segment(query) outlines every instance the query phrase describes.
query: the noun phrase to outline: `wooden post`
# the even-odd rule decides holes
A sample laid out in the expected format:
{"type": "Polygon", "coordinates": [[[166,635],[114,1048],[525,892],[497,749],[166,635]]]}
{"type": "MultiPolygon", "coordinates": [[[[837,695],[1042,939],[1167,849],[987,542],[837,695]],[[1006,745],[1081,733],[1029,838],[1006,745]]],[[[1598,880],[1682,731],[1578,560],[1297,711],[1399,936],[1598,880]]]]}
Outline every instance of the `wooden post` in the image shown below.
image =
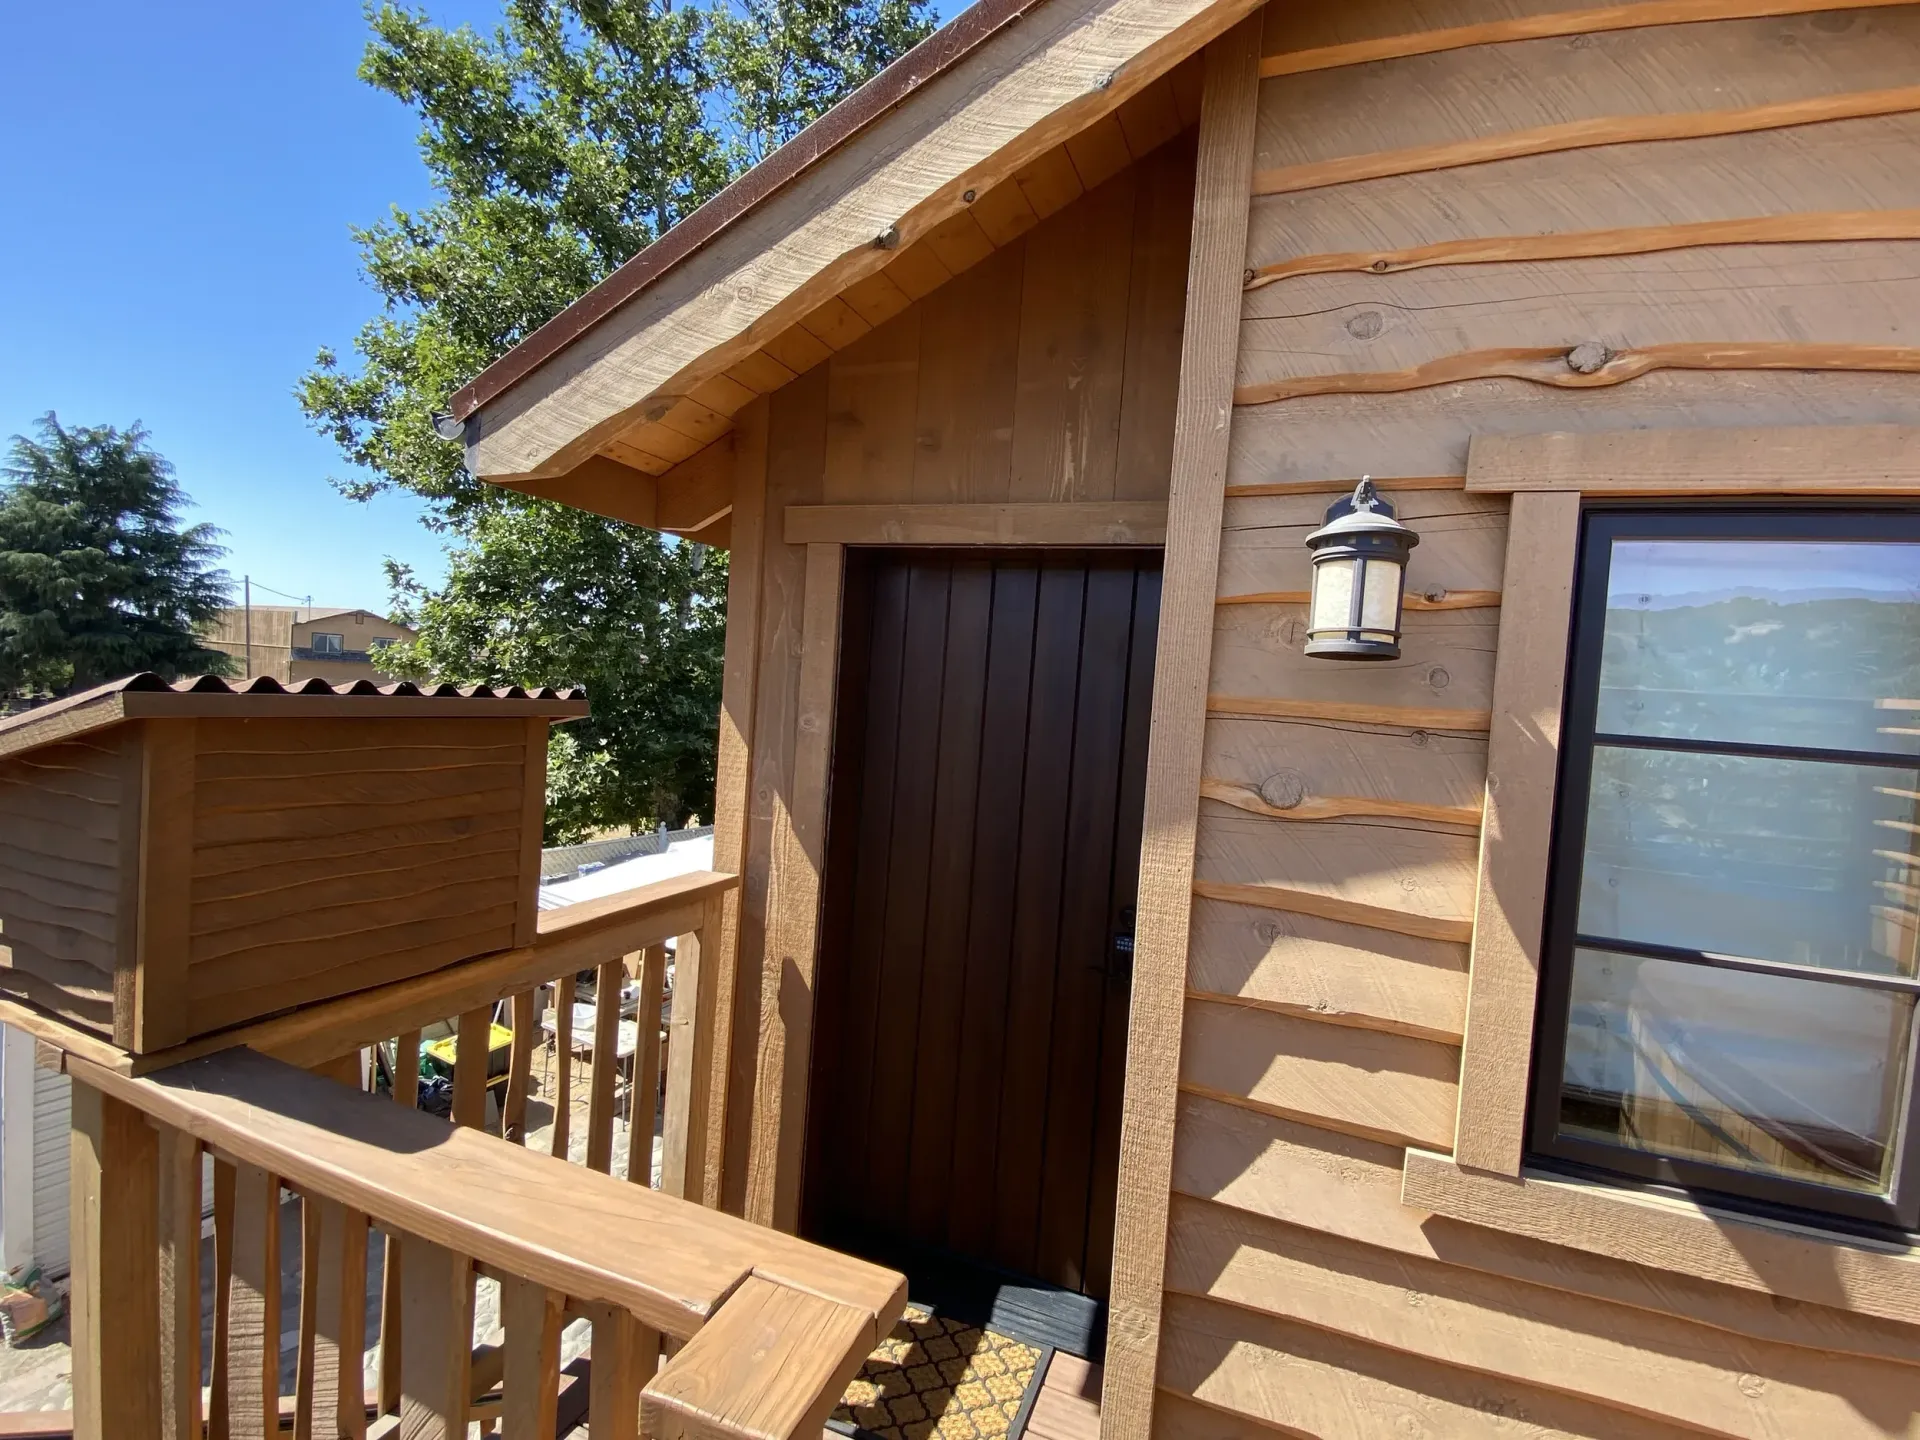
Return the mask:
{"type": "Polygon", "coordinates": [[[775,806],[761,985],[760,1020],[746,1183],[745,1218],[792,1232],[796,1230],[814,1006],[822,878],[824,873],[827,792],[831,764],[844,575],[844,547],[837,544],[808,544],[798,705],[791,804],[775,806]]]}
{"type": "Polygon", "coordinates": [[[402,1300],[407,1341],[401,1363],[400,1435],[407,1440],[463,1440],[466,1435],[473,1320],[472,1268],[468,1260],[443,1247],[414,1236],[407,1237],[403,1250],[402,1300]]]}
{"type": "Polygon", "coordinates": [[[639,1440],[640,1392],[658,1368],[659,1334],[642,1326],[630,1313],[618,1306],[594,1304],[585,1307],[592,1323],[591,1372],[589,1382],[589,1425],[595,1440],[639,1440]]]}
{"type": "Polygon", "coordinates": [[[471,1128],[484,1128],[490,1051],[492,1005],[485,1005],[459,1015],[455,1045],[454,1088],[452,1115],[454,1123],[471,1128]]]}
{"type": "Polygon", "coordinates": [[[624,960],[617,958],[600,963],[596,972],[593,1060],[590,1078],[587,1167],[605,1173],[611,1173],[615,1096],[618,1067],[617,1044],[620,1001],[625,972],[624,960]]]}
{"type": "Polygon", "coordinates": [[[72,1085],[70,1163],[72,1389],[75,1440],[161,1440],[159,1237],[157,1231],[159,1162],[158,1136],[138,1111],[77,1081],[72,1085]]]}
{"type": "Polygon", "coordinates": [[[280,1185],[277,1177],[256,1165],[238,1164],[235,1168],[236,1183],[226,1345],[229,1432],[233,1440],[270,1440],[279,1433],[280,1265],[280,1185]]]}
{"type": "Polygon", "coordinates": [[[1257,13],[1208,46],[1196,168],[1196,192],[1175,428],[1162,608],[1156,655],[1125,1090],[1102,1432],[1110,1440],[1146,1440],[1151,1428],[1158,1355],[1202,756],[1257,117],[1261,22],[1257,13]]]}
{"type": "Polygon", "coordinates": [[[551,1436],[556,1430],[560,1337],[564,1322],[564,1296],[531,1281],[509,1278],[502,1281],[501,1309],[506,1335],[503,1380],[503,1416],[506,1435],[551,1436]]]}
{"type": "Polygon", "coordinates": [[[723,1156],[727,1056],[717,1054],[713,965],[721,959],[717,947],[703,946],[702,939],[720,935],[723,908],[717,899],[704,905],[701,930],[678,938],[669,1043],[662,1186],[666,1192],[718,1209],[723,1156]]]}
{"type": "Polygon", "coordinates": [[[626,1178],[641,1185],[652,1186],[653,1141],[661,1088],[661,1051],[660,1020],[663,1003],[666,954],[664,945],[653,945],[642,952],[637,1017],[638,1032],[633,1079],[629,1097],[629,1148],[626,1178]]]}
{"type": "MultiPolygon", "coordinates": [[[[396,1412],[401,1394],[402,1311],[400,1238],[389,1231],[384,1241],[382,1283],[379,1376],[379,1403],[382,1414],[396,1412]]],[[[417,1108],[418,1098],[421,1031],[413,1030],[396,1037],[393,1100],[409,1108],[417,1108]]]]}
{"type": "Polygon", "coordinates": [[[182,1131],[165,1126],[158,1132],[158,1229],[161,1420],[162,1440],[202,1440],[201,1348],[201,1287],[202,1155],[196,1139],[182,1131]]]}

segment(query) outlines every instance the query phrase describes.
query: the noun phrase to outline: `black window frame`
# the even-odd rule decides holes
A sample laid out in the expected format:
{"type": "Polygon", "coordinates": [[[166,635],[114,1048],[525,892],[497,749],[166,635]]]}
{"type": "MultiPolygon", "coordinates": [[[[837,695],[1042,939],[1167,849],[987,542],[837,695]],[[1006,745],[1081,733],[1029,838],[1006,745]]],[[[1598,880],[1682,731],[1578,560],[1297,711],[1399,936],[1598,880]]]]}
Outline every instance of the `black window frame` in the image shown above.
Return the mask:
{"type": "MultiPolygon", "coordinates": [[[[1674,947],[1628,943],[1607,936],[1591,946],[1577,928],[1595,745],[1620,739],[1597,736],[1600,669],[1612,544],[1621,539],[1920,541],[1920,510],[1866,504],[1744,505],[1652,504],[1583,505],[1563,707],[1545,928],[1529,1091],[1528,1152],[1529,1163],[1617,1182],[1673,1189],[1717,1203],[1829,1228],[1898,1238],[1920,1234],[1920,977],[1861,978],[1855,971],[1823,975],[1827,983],[1857,983],[1916,995],[1916,1007],[1908,1038],[1905,1112],[1892,1129],[1896,1152],[1889,1191],[1884,1197],[1558,1134],[1574,951],[1585,948],[1785,975],[1807,975],[1806,968],[1763,961],[1746,962],[1674,947]]],[[[1630,736],[1644,748],[1891,764],[1877,753],[1741,744],[1718,745],[1630,736]]],[[[1918,754],[1903,759],[1906,768],[1920,768],[1918,754]]]]}

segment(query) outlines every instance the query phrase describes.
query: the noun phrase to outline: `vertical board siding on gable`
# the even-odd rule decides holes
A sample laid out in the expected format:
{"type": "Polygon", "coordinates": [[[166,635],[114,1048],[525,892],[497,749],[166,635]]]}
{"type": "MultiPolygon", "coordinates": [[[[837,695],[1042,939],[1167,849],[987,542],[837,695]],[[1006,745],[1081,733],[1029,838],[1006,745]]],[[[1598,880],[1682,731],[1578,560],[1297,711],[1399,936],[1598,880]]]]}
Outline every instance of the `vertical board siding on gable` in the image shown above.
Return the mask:
{"type": "Polygon", "coordinates": [[[1193,186],[1192,137],[1176,137],[1076,197],[1044,208],[1045,218],[770,396],[756,694],[727,1127],[726,1206],[737,1212],[745,1205],[753,1100],[756,1076],[774,811],[790,802],[805,581],[805,547],[781,542],[778,519],[789,504],[1045,502],[1164,499],[1168,492],[1193,186]]]}
{"type": "MultiPolygon", "coordinates": [[[[1486,738],[1474,725],[1432,729],[1434,711],[1486,722],[1506,557],[1507,502],[1439,488],[1392,496],[1423,539],[1409,566],[1407,639],[1398,665],[1342,666],[1304,660],[1305,532],[1357,477],[1461,477],[1474,434],[1739,425],[1915,423],[1920,376],[1877,369],[1861,347],[1920,347],[1920,242],[1871,240],[1693,246],[1601,255],[1588,231],[1920,206],[1920,115],[1904,113],[1689,140],[1597,146],[1448,168],[1413,168],[1424,148],[1611,116],[1682,115],[1909,85],[1920,75],[1920,6],[1868,6],[1477,45],[1290,74],[1263,83],[1258,171],[1395,154],[1409,172],[1260,196],[1254,200],[1248,264],[1309,270],[1254,287],[1245,299],[1229,486],[1323,484],[1321,493],[1228,500],[1197,874],[1291,908],[1195,901],[1156,1435],[1233,1434],[1232,1414],[1271,1434],[1459,1436],[1920,1435],[1920,1332],[1446,1221],[1400,1204],[1402,1143],[1450,1148],[1467,947],[1422,935],[1430,918],[1471,917],[1486,738]],[[1819,346],[1839,369],[1663,371],[1587,390],[1472,372],[1473,357],[1520,349],[1552,355],[1592,341],[1617,352],[1667,343],[1819,346]],[[1500,237],[1556,237],[1564,258],[1401,268],[1418,246],[1500,237]],[[1416,935],[1298,910],[1297,896],[1352,901],[1385,924],[1400,913],[1416,935]],[[1446,385],[1372,378],[1438,362],[1467,367],[1446,385]],[[1419,708],[1421,723],[1361,723],[1348,706],[1419,708]],[[1348,390],[1251,404],[1278,383],[1305,380],[1348,390]]],[[[1558,0],[1364,0],[1347,6],[1271,7],[1266,54],[1593,8],[1558,0]]]]}

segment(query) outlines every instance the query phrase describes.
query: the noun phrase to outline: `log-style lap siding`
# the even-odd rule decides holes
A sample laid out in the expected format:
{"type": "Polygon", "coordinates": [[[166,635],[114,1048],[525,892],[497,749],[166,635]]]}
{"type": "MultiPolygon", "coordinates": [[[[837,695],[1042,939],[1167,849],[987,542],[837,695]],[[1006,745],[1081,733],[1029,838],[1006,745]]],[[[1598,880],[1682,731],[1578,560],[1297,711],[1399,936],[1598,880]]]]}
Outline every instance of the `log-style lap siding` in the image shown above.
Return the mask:
{"type": "Polygon", "coordinates": [[[1474,435],[1748,425],[1913,423],[1920,406],[1920,91],[1888,96],[1920,79],[1920,5],[1662,0],[1604,8],[1558,0],[1364,0],[1269,8],[1230,473],[1216,623],[1154,1433],[1172,1440],[1203,1436],[1853,1436],[1920,1435],[1920,1331],[1428,1216],[1401,1203],[1402,1145],[1451,1150],[1458,1067],[1510,499],[1456,490],[1474,435]],[[1364,473],[1420,480],[1392,496],[1417,530],[1403,660],[1376,668],[1304,661],[1305,534],[1337,491],[1364,473]],[[1583,343],[1615,356],[1589,376],[1564,360],[1583,343]]]}

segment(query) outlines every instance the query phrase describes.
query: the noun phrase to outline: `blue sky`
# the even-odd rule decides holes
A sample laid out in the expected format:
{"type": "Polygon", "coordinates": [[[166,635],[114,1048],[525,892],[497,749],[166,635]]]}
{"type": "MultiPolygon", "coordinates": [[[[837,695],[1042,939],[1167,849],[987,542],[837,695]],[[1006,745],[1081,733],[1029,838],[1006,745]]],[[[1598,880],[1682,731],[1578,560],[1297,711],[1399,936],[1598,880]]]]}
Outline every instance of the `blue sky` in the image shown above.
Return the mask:
{"type": "MultiPolygon", "coordinates": [[[[436,576],[444,571],[439,541],[417,523],[418,506],[396,497],[361,506],[337,495],[327,481],[344,470],[332,443],[308,430],[290,391],[323,342],[344,348],[377,303],[360,278],[348,226],[430,198],[410,113],[355,78],[366,27],[354,0],[264,4],[185,0],[70,0],[70,4],[9,7],[6,75],[0,89],[0,193],[9,197],[0,246],[0,437],[19,433],[50,408],[67,423],[145,423],[204,518],[227,530],[232,575],[323,602],[385,608],[382,556],[393,554],[436,576]]],[[[436,20],[488,22],[498,0],[440,0],[429,7],[436,20]]]]}
{"type": "MultiPolygon", "coordinates": [[[[394,496],[363,505],[341,498],[327,483],[345,468],[331,442],[307,429],[291,390],[323,343],[345,352],[378,301],[361,280],[348,226],[431,200],[410,111],[355,78],[366,32],[358,0],[66,0],[64,4],[8,7],[6,60],[0,78],[0,193],[8,198],[0,235],[0,439],[23,432],[48,409],[70,424],[145,424],[204,518],[226,530],[232,576],[323,603],[385,609],[384,556],[410,561],[430,580],[445,573],[439,540],[418,524],[419,507],[394,496]]],[[[492,28],[501,0],[425,0],[436,22],[492,28]]]]}

